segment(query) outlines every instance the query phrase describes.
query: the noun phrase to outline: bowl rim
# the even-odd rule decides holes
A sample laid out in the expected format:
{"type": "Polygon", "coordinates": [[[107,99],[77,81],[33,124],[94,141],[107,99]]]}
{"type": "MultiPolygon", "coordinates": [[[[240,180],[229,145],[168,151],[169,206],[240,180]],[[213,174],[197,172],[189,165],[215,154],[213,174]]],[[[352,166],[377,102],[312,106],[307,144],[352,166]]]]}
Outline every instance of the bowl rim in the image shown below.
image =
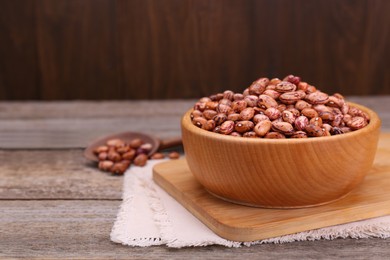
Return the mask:
{"type": "Polygon", "coordinates": [[[298,138],[273,139],[263,138],[250,138],[238,137],[216,133],[202,129],[192,124],[190,117],[190,113],[194,110],[191,108],[185,112],[186,113],[182,116],[181,125],[182,129],[184,128],[194,134],[207,138],[211,139],[215,139],[228,142],[247,143],[257,144],[266,143],[285,144],[302,143],[324,142],[341,140],[339,139],[352,138],[364,134],[368,134],[380,128],[381,126],[381,121],[379,117],[376,112],[369,108],[365,106],[352,102],[346,102],[350,105],[358,108],[367,113],[370,117],[370,121],[368,125],[360,129],[346,133],[337,135],[328,136],[320,137],[298,138]]]}

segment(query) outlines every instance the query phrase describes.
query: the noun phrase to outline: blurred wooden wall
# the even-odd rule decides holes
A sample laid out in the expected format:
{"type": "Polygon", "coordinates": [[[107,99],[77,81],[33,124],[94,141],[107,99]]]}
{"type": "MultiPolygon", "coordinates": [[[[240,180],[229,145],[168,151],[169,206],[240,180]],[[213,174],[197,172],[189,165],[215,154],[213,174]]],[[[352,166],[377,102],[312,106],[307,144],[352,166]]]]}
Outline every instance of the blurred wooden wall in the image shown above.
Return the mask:
{"type": "Polygon", "coordinates": [[[283,77],[287,74],[296,74],[326,92],[339,92],[350,95],[369,95],[390,94],[390,1],[384,0],[115,0],[0,0],[0,100],[113,99],[147,99],[194,98],[229,89],[240,92],[259,76],[283,77]]]}

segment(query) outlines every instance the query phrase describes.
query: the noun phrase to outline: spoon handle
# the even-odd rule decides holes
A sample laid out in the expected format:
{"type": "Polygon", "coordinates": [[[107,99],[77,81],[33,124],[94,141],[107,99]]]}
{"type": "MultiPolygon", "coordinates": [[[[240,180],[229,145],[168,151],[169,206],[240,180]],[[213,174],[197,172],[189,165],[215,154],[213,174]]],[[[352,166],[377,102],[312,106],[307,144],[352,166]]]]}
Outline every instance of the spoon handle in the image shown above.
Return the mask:
{"type": "Polygon", "coordinates": [[[169,148],[178,146],[182,145],[182,141],[181,137],[173,137],[171,138],[160,140],[160,145],[158,149],[159,150],[163,150],[169,148]]]}

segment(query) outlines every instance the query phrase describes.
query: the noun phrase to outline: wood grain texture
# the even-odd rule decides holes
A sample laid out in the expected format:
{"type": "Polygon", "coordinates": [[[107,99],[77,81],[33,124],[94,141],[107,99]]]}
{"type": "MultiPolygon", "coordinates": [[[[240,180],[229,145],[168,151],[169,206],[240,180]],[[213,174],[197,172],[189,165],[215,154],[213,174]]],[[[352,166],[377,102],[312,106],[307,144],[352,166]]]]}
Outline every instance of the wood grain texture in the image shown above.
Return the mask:
{"type": "MultiPolygon", "coordinates": [[[[130,70],[136,75],[132,77],[123,77],[125,86],[135,86],[143,83],[147,88],[148,98],[186,98],[202,96],[214,91],[221,91],[225,89],[245,85],[252,79],[250,72],[253,71],[251,53],[245,51],[253,48],[251,34],[254,29],[250,24],[253,17],[252,8],[252,2],[243,3],[235,0],[213,1],[179,1],[175,0],[163,1],[118,1],[118,10],[122,10],[118,14],[119,31],[126,32],[121,34],[119,42],[124,59],[123,72],[127,74],[130,70]]],[[[127,95],[137,98],[145,98],[145,92],[131,93],[130,87],[127,95]]]]}
{"type": "MultiPolygon", "coordinates": [[[[123,129],[122,127],[141,130],[150,129],[150,121],[142,119],[142,115],[155,115],[154,119],[162,118],[154,129],[163,136],[174,136],[180,133],[180,127],[176,122],[187,109],[193,105],[193,100],[172,100],[168,101],[108,102],[0,102],[0,144],[6,143],[14,150],[4,149],[0,151],[1,164],[0,175],[1,198],[0,203],[0,258],[53,259],[181,259],[189,258],[226,259],[258,258],[267,259],[338,259],[343,258],[366,259],[388,259],[390,244],[390,239],[339,239],[332,241],[308,241],[277,245],[268,244],[239,248],[228,248],[217,246],[178,249],[170,249],[165,247],[133,248],[112,243],[109,239],[109,233],[114,222],[120,202],[121,188],[121,178],[114,179],[90,167],[81,157],[82,149],[67,149],[55,150],[47,148],[79,147],[79,143],[94,139],[95,135],[114,133],[123,129]],[[63,138],[64,133],[72,138],[63,138]],[[128,120],[134,124],[126,125],[128,120]],[[45,140],[39,142],[34,139],[45,140]]],[[[372,97],[362,98],[354,97],[352,101],[364,104],[378,112],[383,120],[383,130],[390,130],[390,97],[372,97]]],[[[389,150],[390,144],[379,142],[379,149],[389,150]]],[[[376,162],[378,168],[382,166],[376,162]]]]}
{"type": "MultiPolygon", "coordinates": [[[[92,102],[80,101],[58,102],[0,102],[0,148],[15,149],[70,148],[83,148],[96,139],[110,134],[127,131],[144,132],[164,139],[179,136],[181,132],[180,127],[180,120],[185,111],[194,106],[195,100],[186,100],[144,101],[110,101],[92,102]]],[[[349,97],[348,100],[364,105],[376,111],[382,120],[382,131],[390,131],[390,96],[376,97],[349,97]]]]}
{"type": "Polygon", "coordinates": [[[122,177],[113,175],[99,171],[95,165],[91,164],[84,159],[82,150],[71,150],[46,150],[30,151],[18,150],[8,151],[0,150],[0,161],[5,163],[0,163],[0,199],[61,199],[90,199],[117,200],[121,200],[122,177]]]}
{"type": "Polygon", "coordinates": [[[109,235],[112,226],[120,203],[119,201],[0,201],[1,214],[0,215],[0,259],[16,258],[37,259],[186,259],[190,258],[225,259],[259,258],[264,259],[338,259],[342,257],[361,259],[363,255],[369,258],[384,259],[388,256],[390,241],[383,239],[367,239],[357,240],[351,239],[328,241],[310,241],[290,243],[281,245],[269,244],[238,248],[229,248],[217,246],[176,249],[171,249],[164,247],[153,247],[145,248],[124,246],[110,242],[109,235]]]}
{"type": "MultiPolygon", "coordinates": [[[[386,215],[390,215],[390,168],[389,158],[390,154],[390,149],[388,145],[386,150],[378,150],[377,164],[372,168],[362,184],[360,185],[344,198],[326,205],[308,208],[284,210],[280,209],[269,209],[249,207],[230,203],[211,195],[195,178],[191,172],[185,159],[175,161],[171,161],[156,165],[153,170],[153,179],[172,196],[217,234],[226,239],[236,241],[251,241],[264,239],[330,226],[386,215]]],[[[390,134],[380,136],[383,143],[390,144],[390,134]]]]}
{"type": "Polygon", "coordinates": [[[117,62],[117,49],[115,43],[117,30],[115,30],[115,3],[108,0],[97,0],[89,1],[79,0],[71,1],[61,0],[57,1],[39,0],[34,4],[36,17],[35,23],[37,50],[39,58],[40,77],[41,99],[72,99],[76,98],[101,99],[113,92],[118,96],[122,95],[118,85],[117,62]]]}
{"type": "Polygon", "coordinates": [[[0,100],[8,99],[12,100],[19,99],[38,99],[40,95],[40,75],[38,63],[38,53],[36,52],[35,29],[35,25],[34,1],[15,0],[17,1],[0,1],[0,100]]]}
{"type": "Polygon", "coordinates": [[[390,2],[385,0],[320,1],[300,0],[296,1],[280,0],[197,0],[77,0],[37,1],[3,0],[0,5],[0,99],[6,100],[121,99],[152,99],[195,98],[228,89],[240,92],[259,76],[282,77],[291,73],[299,75],[325,92],[339,92],[350,95],[390,94],[389,50],[390,34],[390,17],[386,14],[390,8],[390,2]]]}
{"type": "Polygon", "coordinates": [[[165,101],[100,102],[66,102],[54,103],[50,102],[44,103],[0,103],[0,117],[3,121],[0,125],[0,148],[83,148],[96,139],[108,135],[120,132],[130,131],[151,134],[162,139],[180,136],[180,119],[183,113],[194,104],[195,100],[185,101],[178,100],[173,102],[165,101]]]}
{"type": "Polygon", "coordinates": [[[0,201],[2,212],[0,219],[0,231],[2,243],[1,244],[0,257],[15,257],[42,258],[70,258],[74,259],[87,258],[113,258],[117,250],[124,254],[124,250],[119,246],[109,242],[109,233],[119,205],[120,201],[29,201],[23,202],[19,201],[0,201]]]}

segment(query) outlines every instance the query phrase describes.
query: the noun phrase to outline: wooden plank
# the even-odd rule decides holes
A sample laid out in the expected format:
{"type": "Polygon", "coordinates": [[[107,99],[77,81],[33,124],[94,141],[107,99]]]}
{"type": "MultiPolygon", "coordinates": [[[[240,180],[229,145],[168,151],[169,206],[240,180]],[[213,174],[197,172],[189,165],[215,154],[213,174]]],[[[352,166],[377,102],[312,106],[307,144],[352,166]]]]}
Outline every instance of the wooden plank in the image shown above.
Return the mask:
{"type": "Polygon", "coordinates": [[[195,259],[199,258],[216,259],[241,259],[245,258],[278,259],[339,259],[344,257],[350,259],[385,259],[389,254],[390,239],[339,239],[332,241],[309,241],[289,243],[280,245],[270,244],[257,245],[252,247],[230,248],[215,246],[177,249],[170,249],[163,246],[144,248],[124,246],[110,242],[109,235],[120,201],[0,201],[1,212],[0,217],[0,258],[59,259],[186,259],[190,256],[195,259]]]}
{"type": "Polygon", "coordinates": [[[142,132],[147,134],[151,134],[159,138],[166,138],[180,136],[180,120],[181,116],[171,117],[153,116],[155,117],[137,118],[132,117],[92,119],[76,119],[28,120],[3,120],[0,129],[0,148],[25,149],[62,148],[84,148],[90,143],[98,138],[120,132],[130,131],[135,132],[142,132]]]}
{"type": "MultiPolygon", "coordinates": [[[[254,1],[252,9],[255,10],[252,25],[255,32],[250,38],[254,44],[251,50],[253,55],[252,66],[257,69],[252,72],[252,77],[261,77],[257,73],[261,72],[266,62],[265,74],[280,77],[292,73],[300,76],[306,81],[324,91],[331,93],[338,92],[350,95],[388,94],[390,77],[388,72],[384,72],[390,65],[380,66],[383,55],[389,56],[389,51],[384,46],[388,45],[389,35],[378,35],[377,31],[389,31],[385,17],[379,18],[378,15],[385,15],[386,9],[390,8],[390,2],[382,1],[355,1],[351,2],[341,1],[308,1],[304,0],[292,1],[276,0],[278,1],[254,1]],[[358,44],[363,38],[367,40],[366,44],[360,45],[358,44]],[[325,32],[333,32],[329,36],[325,32]],[[273,26],[268,26],[271,20],[273,26]],[[260,33],[264,37],[258,37],[260,33]]],[[[389,64],[388,60],[383,62],[389,64]]]]}
{"type": "Polygon", "coordinates": [[[9,100],[16,99],[20,100],[33,99],[38,99],[40,95],[39,82],[39,66],[37,56],[37,45],[35,37],[35,22],[34,1],[23,1],[18,0],[14,1],[0,1],[0,16],[1,18],[0,27],[0,98],[9,100]]]}
{"type": "MultiPolygon", "coordinates": [[[[0,117],[3,121],[0,125],[0,148],[26,149],[37,148],[82,148],[97,138],[106,135],[126,131],[137,131],[155,135],[161,138],[180,136],[180,120],[185,111],[192,107],[196,100],[148,101],[117,102],[88,102],[84,101],[62,102],[0,102],[0,117]]],[[[383,130],[390,130],[390,96],[383,97],[350,97],[349,100],[368,106],[377,112],[381,118],[383,130]]]]}
{"type": "Polygon", "coordinates": [[[0,188],[0,199],[70,199],[96,199],[117,200],[121,200],[122,177],[113,175],[99,171],[94,165],[87,163],[82,154],[82,150],[65,150],[9,151],[0,150],[0,188]]]}
{"type": "MultiPolygon", "coordinates": [[[[103,119],[114,117],[122,118],[127,117],[143,118],[153,116],[174,116],[181,115],[195,104],[196,100],[192,99],[178,100],[143,100],[121,101],[52,101],[54,102],[30,101],[23,102],[17,101],[4,101],[0,102],[0,119],[62,119],[85,118],[92,118],[103,119]]],[[[388,98],[390,102],[390,95],[388,98]]],[[[389,102],[383,102],[384,104],[389,102]]]]}
{"type": "MultiPolygon", "coordinates": [[[[22,151],[0,150],[0,199],[0,209],[0,258],[24,257],[29,258],[121,259],[136,258],[148,258],[152,259],[171,258],[183,259],[189,255],[200,258],[229,258],[256,257],[260,255],[265,259],[284,258],[297,259],[316,259],[320,256],[337,259],[342,257],[367,258],[386,258],[389,253],[390,240],[375,239],[322,241],[314,242],[310,241],[279,245],[260,245],[248,248],[232,249],[216,246],[175,250],[163,247],[141,248],[132,248],[114,244],[109,241],[109,233],[115,218],[120,201],[116,201],[121,195],[122,178],[115,178],[100,172],[86,164],[81,156],[82,150],[48,150],[22,151]],[[25,200],[27,201],[5,200],[6,199],[44,199],[44,201],[25,200]],[[100,201],[79,201],[78,199],[96,199],[100,201]],[[57,201],[56,198],[69,199],[73,201],[57,201]]],[[[130,122],[140,127],[136,129],[148,128],[150,123],[158,122],[158,126],[153,126],[163,135],[172,135],[180,133],[179,126],[171,126],[187,108],[192,105],[194,101],[181,101],[163,102],[159,101],[119,102],[56,102],[0,103],[0,116],[2,120],[0,127],[0,143],[10,137],[16,137],[12,143],[18,142],[18,148],[28,148],[30,143],[46,135],[51,137],[43,140],[50,145],[36,142],[34,148],[52,147],[49,142],[53,142],[59,147],[63,147],[73,140],[85,140],[100,131],[92,128],[100,127],[111,133],[122,127],[124,122],[134,117],[139,118],[143,115],[161,117],[161,121],[135,120],[130,122]],[[75,133],[71,138],[64,138],[64,132],[75,133]],[[112,123],[108,127],[104,123],[105,119],[112,123]],[[88,118],[95,122],[89,126],[88,118]],[[86,130],[79,132],[80,126],[86,130]],[[73,127],[73,122],[79,122],[73,127]],[[78,133],[83,137],[78,139],[78,133]],[[27,131],[22,130],[27,126],[27,131]]],[[[389,97],[362,99],[370,103],[379,114],[386,116],[384,123],[389,122],[389,97]]],[[[389,145],[381,146],[384,150],[389,145]]]]}
{"type": "Polygon", "coordinates": [[[297,74],[326,92],[340,92],[348,94],[390,94],[389,60],[383,57],[389,57],[389,1],[381,0],[330,1],[326,0],[309,1],[305,0],[288,1],[282,0],[245,1],[233,0],[159,0],[75,0],[71,1],[61,0],[10,1],[2,0],[0,4],[0,37],[1,41],[0,60],[1,78],[0,99],[89,99],[184,98],[197,96],[226,89],[241,90],[260,76],[281,77],[291,73],[297,74]]]}
{"type": "Polygon", "coordinates": [[[159,101],[109,102],[45,102],[17,103],[9,102],[0,104],[0,117],[3,118],[0,127],[0,148],[85,148],[87,144],[100,137],[118,132],[129,131],[141,132],[154,135],[160,138],[176,137],[180,135],[180,118],[194,104],[195,100],[187,101],[178,100],[170,102],[159,101]]]}
{"type": "Polygon", "coordinates": [[[115,2],[108,0],[78,0],[72,1],[60,0],[56,1],[44,0],[35,1],[35,41],[37,45],[37,51],[39,62],[40,98],[46,100],[57,99],[61,100],[78,99],[103,99],[109,96],[115,99],[120,98],[122,92],[118,84],[119,80],[118,76],[118,50],[115,45],[116,39],[115,2]]]}
{"type": "MultiPolygon", "coordinates": [[[[143,86],[137,91],[130,87],[125,91],[126,97],[137,98],[182,98],[195,97],[227,88],[243,89],[255,79],[250,73],[260,69],[250,66],[253,62],[252,55],[248,50],[254,47],[252,39],[253,35],[251,23],[253,14],[252,3],[248,2],[244,3],[235,0],[195,1],[184,0],[180,1],[167,0],[167,1],[134,0],[132,1],[118,1],[118,30],[125,33],[120,34],[118,44],[123,56],[123,70],[122,77],[124,86],[143,86]],[[241,32],[238,37],[237,31],[241,32]]],[[[269,65],[266,61],[262,67],[269,65]]],[[[255,34],[262,34],[257,30],[255,34]]]]}

